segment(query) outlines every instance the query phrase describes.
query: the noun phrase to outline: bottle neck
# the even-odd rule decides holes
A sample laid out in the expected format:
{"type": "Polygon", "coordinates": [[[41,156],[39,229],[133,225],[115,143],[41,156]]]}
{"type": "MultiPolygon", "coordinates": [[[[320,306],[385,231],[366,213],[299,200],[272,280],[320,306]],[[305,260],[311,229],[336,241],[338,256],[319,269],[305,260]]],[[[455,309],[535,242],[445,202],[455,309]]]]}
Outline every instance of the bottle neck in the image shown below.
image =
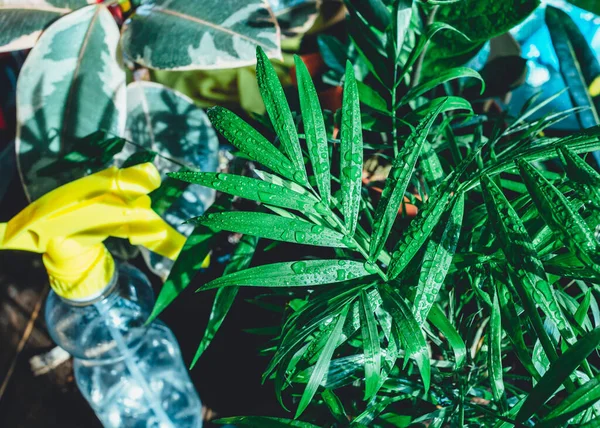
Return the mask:
{"type": "Polygon", "coordinates": [[[82,298],[69,298],[61,296],[57,292],[57,296],[63,301],[69,305],[82,307],[83,306],[87,306],[97,304],[101,302],[110,300],[115,291],[118,287],[119,278],[118,269],[114,269],[112,276],[110,280],[104,288],[93,294],[82,298]]]}

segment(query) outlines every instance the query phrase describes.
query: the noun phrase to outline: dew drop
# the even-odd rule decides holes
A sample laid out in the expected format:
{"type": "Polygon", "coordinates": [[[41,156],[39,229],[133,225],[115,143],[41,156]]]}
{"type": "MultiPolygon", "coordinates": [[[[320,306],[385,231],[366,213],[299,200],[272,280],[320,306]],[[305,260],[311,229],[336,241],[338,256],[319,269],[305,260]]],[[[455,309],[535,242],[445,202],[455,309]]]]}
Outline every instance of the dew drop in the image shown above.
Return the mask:
{"type": "Polygon", "coordinates": [[[317,234],[323,233],[324,229],[322,226],[317,225],[313,225],[311,228],[311,232],[317,234]]]}
{"type": "Polygon", "coordinates": [[[306,234],[303,232],[298,231],[296,232],[295,233],[295,238],[296,242],[300,243],[304,243],[306,240],[306,234]]]}
{"type": "Polygon", "coordinates": [[[296,182],[304,182],[304,175],[302,172],[298,171],[293,174],[293,177],[296,182]]]}
{"type": "Polygon", "coordinates": [[[354,248],[355,246],[355,244],[351,236],[345,236],[342,238],[342,242],[346,247],[350,248],[354,248]]]}
{"type": "Polygon", "coordinates": [[[346,279],[346,274],[345,270],[341,269],[338,269],[336,273],[337,273],[337,280],[342,281],[346,279]]]}
{"type": "Polygon", "coordinates": [[[292,264],[291,267],[294,273],[299,274],[305,273],[306,272],[307,264],[306,262],[301,261],[292,264]]]}
{"type": "Polygon", "coordinates": [[[377,267],[374,262],[373,262],[368,261],[364,263],[364,266],[365,270],[371,274],[373,274],[377,273],[377,267]]]}

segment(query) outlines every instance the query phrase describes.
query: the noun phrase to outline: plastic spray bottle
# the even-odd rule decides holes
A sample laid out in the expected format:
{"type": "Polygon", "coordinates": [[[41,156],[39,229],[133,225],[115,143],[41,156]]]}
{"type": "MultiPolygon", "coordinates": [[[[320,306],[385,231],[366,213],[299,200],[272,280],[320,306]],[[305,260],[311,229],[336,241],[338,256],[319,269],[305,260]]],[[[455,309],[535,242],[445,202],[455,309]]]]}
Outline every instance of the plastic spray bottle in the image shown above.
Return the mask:
{"type": "Polygon", "coordinates": [[[157,321],[145,325],[154,303],[153,292],[149,282],[142,272],[127,264],[117,265],[102,242],[108,237],[128,238],[130,242],[172,259],[176,258],[186,239],[167,224],[152,209],[148,193],[160,186],[160,175],[152,164],[146,163],[123,169],[110,168],[59,187],[32,203],[7,223],[0,223],[0,249],[26,250],[43,254],[43,262],[48,272],[51,288],[45,307],[47,326],[54,341],[74,357],[74,372],[77,385],[105,427],[140,427],[181,428],[202,426],[201,403],[190,379],[174,335],[165,325],[157,321]]]}

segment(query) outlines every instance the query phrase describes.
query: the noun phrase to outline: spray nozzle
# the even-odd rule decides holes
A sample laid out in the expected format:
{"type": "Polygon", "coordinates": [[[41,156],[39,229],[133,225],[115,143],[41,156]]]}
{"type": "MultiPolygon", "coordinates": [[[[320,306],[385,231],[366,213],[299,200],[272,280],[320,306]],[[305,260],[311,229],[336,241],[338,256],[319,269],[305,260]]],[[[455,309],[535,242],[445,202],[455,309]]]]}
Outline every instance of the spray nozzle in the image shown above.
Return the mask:
{"type": "Polygon", "coordinates": [[[102,243],[109,236],[128,239],[133,245],[141,245],[159,254],[172,259],[176,258],[186,239],[170,226],[156,213],[151,209],[151,201],[148,193],[160,186],[161,181],[159,173],[150,162],[122,169],[112,167],[61,186],[43,196],[28,206],[7,223],[0,223],[0,249],[26,250],[43,254],[43,260],[50,278],[50,283],[56,293],[65,298],[78,300],[89,299],[103,290],[110,281],[114,273],[114,261],[102,243]]]}

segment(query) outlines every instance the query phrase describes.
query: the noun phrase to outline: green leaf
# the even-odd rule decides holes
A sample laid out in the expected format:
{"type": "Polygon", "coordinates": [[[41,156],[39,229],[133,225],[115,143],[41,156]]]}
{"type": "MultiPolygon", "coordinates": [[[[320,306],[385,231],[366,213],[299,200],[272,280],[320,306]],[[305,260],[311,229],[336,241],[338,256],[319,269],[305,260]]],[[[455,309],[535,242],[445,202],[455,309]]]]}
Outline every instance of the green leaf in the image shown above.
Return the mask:
{"type": "Polygon", "coordinates": [[[231,425],[243,427],[279,428],[287,428],[291,427],[296,428],[318,428],[318,426],[305,422],[294,420],[279,418],[256,416],[243,416],[239,417],[234,417],[222,418],[214,421],[214,423],[225,425],[231,425]]]}
{"type": "Polygon", "coordinates": [[[441,106],[429,114],[410,135],[402,149],[395,158],[390,172],[381,195],[374,217],[374,224],[369,253],[369,261],[373,262],[377,259],[390,233],[414,170],[416,162],[420,154],[429,132],[441,109],[441,106]]]}
{"type": "Polygon", "coordinates": [[[552,320],[567,340],[572,340],[574,336],[569,324],[561,310],[553,290],[547,280],[543,265],[539,259],[529,236],[520,218],[496,184],[485,175],[481,181],[484,198],[492,227],[506,257],[515,270],[520,281],[527,292],[552,320]]]}
{"type": "MultiPolygon", "coordinates": [[[[201,225],[195,227],[192,233],[187,239],[180,253],[174,263],[167,279],[162,287],[154,305],[152,312],[146,323],[150,323],[168,306],[172,303],[175,299],[190,283],[203,264],[205,259],[209,254],[216,237],[218,230],[201,225]]],[[[223,211],[229,209],[229,203],[224,203],[223,199],[218,199],[209,209],[207,213],[223,211]]]]}
{"type": "Polygon", "coordinates": [[[431,233],[448,207],[448,203],[452,196],[450,192],[441,191],[438,198],[434,198],[419,211],[416,218],[412,220],[407,229],[398,241],[391,255],[391,261],[388,268],[388,275],[390,279],[395,279],[401,274],[429,237],[431,233]]]}
{"type": "Polygon", "coordinates": [[[481,83],[481,94],[483,94],[485,87],[485,82],[478,72],[466,67],[456,67],[439,73],[433,78],[429,79],[425,82],[411,89],[399,102],[398,106],[401,106],[433,89],[437,86],[448,81],[460,78],[473,78],[478,79],[481,83]]]}
{"type": "Polygon", "coordinates": [[[494,277],[498,299],[501,311],[501,318],[505,332],[510,339],[518,358],[523,365],[536,380],[540,377],[534,366],[526,344],[524,338],[524,328],[517,312],[517,306],[505,279],[500,277],[506,275],[498,270],[492,270],[494,277]]]}
{"type": "Polygon", "coordinates": [[[344,0],[348,3],[360,13],[368,23],[381,32],[385,31],[392,21],[391,15],[389,11],[382,0],[344,0]]]}
{"type": "Polygon", "coordinates": [[[143,163],[152,162],[156,159],[157,153],[152,151],[146,150],[141,151],[137,151],[130,155],[122,164],[121,168],[126,168],[132,166],[138,165],[143,163]]]}
{"type": "Polygon", "coordinates": [[[368,85],[365,84],[357,80],[357,85],[359,96],[360,102],[376,110],[385,114],[389,114],[389,108],[385,99],[381,95],[368,85]]]}
{"type": "Polygon", "coordinates": [[[60,17],[71,12],[73,10],[86,6],[90,3],[85,0],[56,0],[49,2],[37,0],[20,0],[17,2],[9,0],[0,0],[0,28],[2,28],[0,35],[0,53],[28,49],[33,47],[42,31],[51,23],[60,17]]]}
{"type": "Polygon", "coordinates": [[[598,403],[600,399],[600,375],[599,375],[587,382],[580,387],[574,392],[570,394],[559,404],[540,422],[536,426],[541,428],[546,427],[554,427],[559,426],[565,423],[570,419],[598,403]]]}
{"type": "Polygon", "coordinates": [[[589,47],[586,40],[568,14],[555,7],[547,6],[545,13],[546,22],[556,54],[561,73],[566,85],[569,89],[569,94],[574,107],[586,107],[586,109],[577,112],[577,118],[582,128],[588,128],[599,124],[600,120],[588,90],[588,85],[592,83],[592,79],[598,76],[596,72],[592,77],[589,72],[585,73],[590,81],[587,83],[583,73],[584,69],[595,66],[596,71],[600,71],[600,65],[596,56],[589,47]]]}
{"type": "Polygon", "coordinates": [[[437,298],[440,289],[450,268],[460,235],[464,209],[464,198],[462,194],[456,197],[448,222],[444,225],[440,224],[439,233],[430,239],[426,249],[420,274],[415,297],[412,308],[413,313],[417,322],[421,326],[427,317],[437,298]]]}
{"type": "Polygon", "coordinates": [[[257,64],[256,69],[258,86],[268,114],[275,131],[281,143],[283,149],[294,166],[297,172],[298,177],[302,176],[300,182],[303,184],[308,184],[304,162],[295,124],[289,105],[278,77],[271,63],[262,48],[259,45],[256,50],[257,64]]]}
{"type": "Polygon", "coordinates": [[[117,55],[120,33],[112,16],[104,5],[89,5],[63,17],[47,28],[27,57],[20,74],[17,86],[17,112],[16,149],[23,181],[29,199],[33,200],[64,183],[72,181],[74,177],[68,170],[50,177],[40,177],[37,170],[77,149],[77,143],[83,138],[99,130],[112,137],[121,136],[125,123],[125,75],[117,55]]]}
{"type": "Polygon", "coordinates": [[[466,110],[473,114],[473,110],[470,102],[461,97],[453,96],[449,96],[447,97],[443,97],[435,98],[422,105],[412,112],[410,116],[414,115],[420,118],[428,114],[432,110],[436,110],[441,104],[442,108],[441,112],[456,110],[466,110]]]}
{"type": "Polygon", "coordinates": [[[362,132],[358,91],[351,62],[347,62],[343,95],[340,152],[341,163],[340,167],[341,171],[342,210],[347,236],[353,236],[357,224],[362,184],[363,150],[362,132]]]}
{"type": "Polygon", "coordinates": [[[98,170],[103,169],[109,165],[114,157],[123,151],[127,140],[117,137],[109,138],[105,132],[101,131],[96,131],[89,135],[73,141],[75,148],[60,158],[38,169],[36,174],[40,177],[55,177],[69,170],[69,175],[73,177],[85,174],[84,170],[98,170]]]}
{"type": "Polygon", "coordinates": [[[592,331],[581,338],[553,363],[550,368],[540,380],[529,394],[516,417],[517,422],[522,423],[529,419],[555,392],[564,380],[583,363],[586,359],[600,344],[600,327],[592,331]]]}
{"type": "Polygon", "coordinates": [[[345,71],[345,62],[347,58],[346,50],[346,46],[335,37],[325,34],[319,34],[317,38],[320,53],[327,67],[340,75],[343,75],[345,71]]]}
{"type": "Polygon", "coordinates": [[[365,359],[365,388],[364,401],[368,400],[374,396],[379,388],[381,376],[381,351],[378,331],[373,309],[365,292],[361,289],[359,308],[362,339],[365,359]]]}
{"type": "Polygon", "coordinates": [[[478,0],[463,0],[452,4],[440,5],[435,16],[437,22],[449,24],[469,38],[467,39],[458,33],[445,33],[436,37],[428,49],[423,69],[426,76],[435,76],[445,69],[466,63],[487,41],[508,31],[518,24],[537,8],[540,3],[539,0],[508,0],[489,2],[478,0]]]}
{"type": "Polygon", "coordinates": [[[281,49],[279,37],[279,28],[271,13],[267,3],[260,0],[240,0],[233,3],[211,0],[207,2],[199,3],[186,0],[157,0],[150,3],[144,3],[128,20],[124,28],[122,44],[125,54],[134,61],[147,67],[156,69],[180,70],[233,68],[254,64],[254,53],[257,47],[262,47],[269,57],[281,58],[281,49]]]}
{"type": "Polygon", "coordinates": [[[579,325],[583,326],[585,321],[587,317],[587,313],[590,307],[592,294],[591,293],[591,289],[590,288],[585,294],[582,302],[574,315],[575,320],[579,325]]]}
{"type": "Polygon", "coordinates": [[[419,211],[416,218],[411,221],[408,228],[400,238],[393,251],[389,265],[388,272],[389,278],[394,279],[400,275],[429,237],[434,228],[447,208],[449,203],[458,187],[460,178],[467,168],[479,154],[486,142],[483,138],[480,143],[474,147],[467,157],[465,157],[455,169],[435,191],[430,195],[429,200],[419,211]]]}
{"type": "Polygon", "coordinates": [[[304,176],[299,170],[296,174],[295,168],[291,162],[274,146],[270,142],[251,126],[229,110],[216,106],[207,111],[208,116],[215,128],[232,144],[251,159],[264,165],[283,177],[299,182],[303,182],[304,176]]]}
{"type": "Polygon", "coordinates": [[[371,275],[364,267],[364,263],[350,260],[306,260],[308,261],[285,262],[260,266],[233,273],[214,280],[203,286],[200,290],[237,285],[244,286],[287,287],[319,285],[335,283],[371,275]]]}
{"type": "MultiPolygon", "coordinates": [[[[211,342],[220,327],[231,307],[238,292],[238,287],[225,287],[217,290],[208,322],[204,333],[190,367],[192,369],[211,342]]],[[[249,235],[244,235],[241,239],[224,271],[224,275],[246,269],[250,264],[255,252],[258,239],[249,235]]]]}
{"type": "Polygon", "coordinates": [[[410,24],[412,16],[412,0],[401,0],[394,2],[394,8],[395,18],[392,22],[395,38],[395,50],[396,58],[399,56],[403,46],[405,45],[405,41],[410,29],[410,24]]]}
{"type": "Polygon", "coordinates": [[[383,301],[383,305],[386,311],[391,315],[403,344],[406,351],[406,358],[413,358],[418,366],[423,382],[425,391],[429,390],[430,380],[430,367],[429,356],[426,343],[420,328],[418,324],[414,318],[410,309],[401,296],[387,284],[383,284],[378,286],[383,301]]]}
{"type": "Polygon", "coordinates": [[[581,187],[586,197],[585,203],[589,201],[599,207],[600,207],[600,174],[592,167],[566,146],[562,146],[558,148],[559,154],[564,165],[568,178],[581,187]]]}
{"type": "Polygon", "coordinates": [[[323,378],[328,370],[333,354],[336,348],[341,335],[342,331],[350,307],[348,304],[342,311],[338,317],[334,327],[324,347],[321,352],[319,357],[316,363],[308,383],[303,393],[296,413],[295,418],[299,417],[310,403],[316,392],[323,378]]]}
{"type": "Polygon", "coordinates": [[[437,305],[433,305],[428,315],[428,320],[445,336],[453,351],[455,359],[455,370],[458,371],[464,366],[466,359],[467,352],[465,343],[456,329],[437,305]]]}
{"type": "Polygon", "coordinates": [[[494,399],[497,403],[501,403],[505,391],[504,384],[502,366],[502,337],[501,314],[497,293],[494,291],[492,309],[490,319],[488,338],[488,362],[490,370],[490,380],[494,399]]]}
{"type": "Polygon", "coordinates": [[[426,141],[423,146],[423,149],[420,156],[420,160],[419,164],[426,182],[430,189],[435,189],[443,182],[445,175],[440,159],[433,147],[430,143],[426,141]]]}
{"type": "Polygon", "coordinates": [[[329,150],[327,139],[327,135],[322,111],[316,90],[311,77],[305,65],[299,57],[295,56],[296,73],[298,84],[298,90],[304,128],[305,137],[316,183],[323,201],[328,207],[330,202],[331,184],[329,150]]]}
{"type": "Polygon", "coordinates": [[[152,201],[152,209],[162,216],[173,204],[177,200],[182,196],[188,186],[187,183],[167,177],[167,179],[163,180],[160,187],[149,194],[152,201]]]}
{"type": "Polygon", "coordinates": [[[593,234],[581,216],[564,195],[534,168],[524,161],[518,160],[520,174],[539,213],[546,223],[563,242],[571,252],[577,256],[582,262],[594,270],[600,273],[599,245],[593,234]]]}
{"type": "Polygon", "coordinates": [[[600,15],[600,4],[595,0],[568,0],[569,2],[570,3],[578,7],[593,13],[597,15],[600,15]]]}
{"type": "Polygon", "coordinates": [[[226,212],[222,213],[207,214],[187,221],[194,224],[202,224],[208,227],[233,232],[252,235],[273,240],[310,245],[333,247],[346,247],[343,235],[334,230],[298,219],[286,218],[275,215],[257,212],[226,212]]]}
{"type": "Polygon", "coordinates": [[[322,392],[321,396],[324,402],[333,416],[338,422],[345,423],[348,421],[348,417],[341,401],[337,395],[330,389],[326,389],[322,392]]]}
{"type": "Polygon", "coordinates": [[[314,212],[314,207],[318,202],[313,196],[308,193],[299,193],[281,185],[272,183],[267,183],[262,180],[238,175],[222,173],[182,172],[177,172],[168,174],[171,178],[212,188],[218,191],[263,203],[304,212],[314,212]]]}

